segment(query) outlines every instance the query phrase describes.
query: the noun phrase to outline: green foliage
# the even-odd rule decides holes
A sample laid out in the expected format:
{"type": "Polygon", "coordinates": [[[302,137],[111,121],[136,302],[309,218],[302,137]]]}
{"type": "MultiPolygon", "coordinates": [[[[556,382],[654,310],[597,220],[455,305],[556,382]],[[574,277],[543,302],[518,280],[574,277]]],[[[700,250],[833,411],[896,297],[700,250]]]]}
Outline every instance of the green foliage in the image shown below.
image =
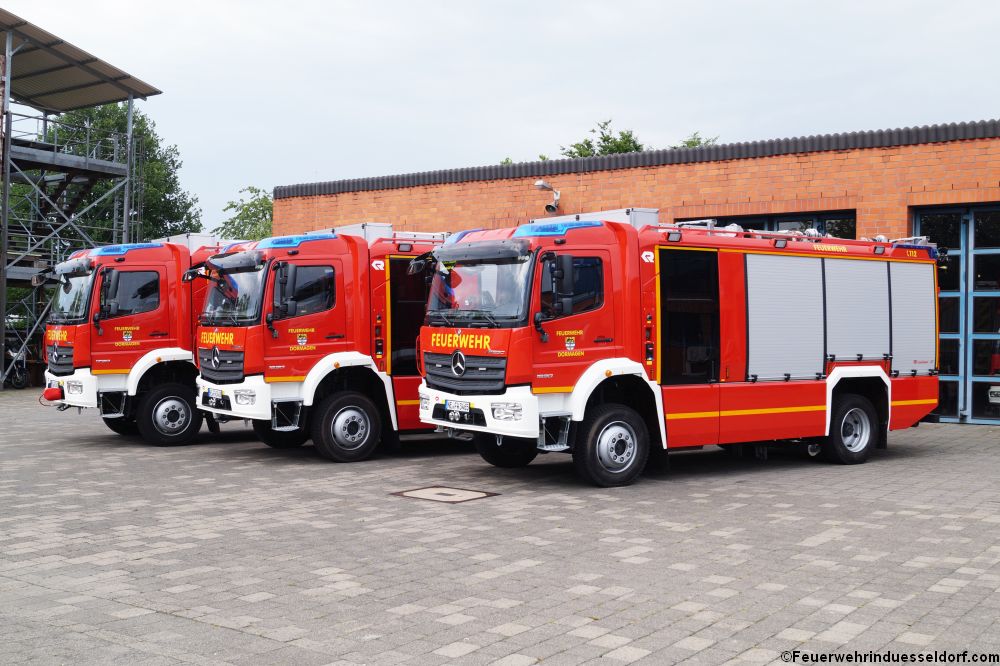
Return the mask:
{"type": "Polygon", "coordinates": [[[502,166],[513,165],[514,163],[511,157],[508,156],[501,160],[500,165],[502,166]]]}
{"type": "Polygon", "coordinates": [[[561,146],[561,154],[569,158],[574,158],[643,151],[645,149],[632,130],[621,130],[616,134],[611,127],[612,119],[597,123],[597,127],[589,131],[594,137],[587,137],[581,141],[570,145],[569,147],[561,146]]]}
{"type": "Polygon", "coordinates": [[[254,240],[259,240],[270,236],[272,232],[273,212],[273,201],[268,191],[254,186],[248,186],[241,189],[238,194],[249,194],[247,199],[241,198],[235,201],[229,201],[223,210],[234,213],[226,220],[212,232],[225,239],[254,240]]]}
{"type": "Polygon", "coordinates": [[[686,138],[682,140],[680,144],[671,146],[671,148],[691,148],[716,145],[719,136],[711,137],[702,137],[697,130],[686,138]]]}
{"type": "MultiPolygon", "coordinates": [[[[166,145],[157,133],[154,121],[139,109],[133,109],[133,133],[137,140],[136,154],[141,155],[139,176],[143,185],[141,200],[132,202],[132,220],[136,220],[141,210],[141,225],[138,229],[133,225],[130,234],[132,240],[142,238],[146,239],[201,230],[201,214],[197,198],[181,188],[178,173],[182,165],[178,148],[174,145],[166,145]]],[[[127,104],[119,103],[72,111],[63,114],[55,120],[80,128],[69,132],[82,135],[89,124],[91,137],[114,132],[126,133],[127,128],[127,104]]],[[[112,227],[113,205],[99,205],[88,218],[86,226],[97,226],[108,229],[112,227]]],[[[109,190],[115,184],[109,181],[101,181],[87,196],[81,209],[109,190]]],[[[67,130],[60,127],[60,142],[66,141],[67,130]]]]}

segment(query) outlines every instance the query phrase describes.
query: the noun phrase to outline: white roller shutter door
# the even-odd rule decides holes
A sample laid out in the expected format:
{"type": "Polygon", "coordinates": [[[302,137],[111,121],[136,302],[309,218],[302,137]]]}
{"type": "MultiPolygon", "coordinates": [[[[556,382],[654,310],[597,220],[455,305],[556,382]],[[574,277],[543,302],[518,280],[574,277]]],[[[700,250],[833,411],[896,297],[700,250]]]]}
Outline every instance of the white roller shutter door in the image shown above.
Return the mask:
{"type": "Polygon", "coordinates": [[[757,376],[758,380],[783,379],[786,374],[794,378],[813,378],[824,370],[823,343],[824,339],[821,258],[747,254],[746,258],[748,313],[748,374],[757,376]]]}
{"type": "Polygon", "coordinates": [[[936,345],[936,312],[933,264],[892,262],[889,267],[891,275],[893,356],[892,369],[908,375],[914,370],[924,374],[935,367],[936,345]]]}
{"type": "Polygon", "coordinates": [[[880,360],[890,352],[889,311],[889,292],[887,263],[882,261],[851,260],[845,259],[825,259],[827,331],[827,353],[836,356],[837,360],[856,360],[859,354],[866,360],[880,360]]]}

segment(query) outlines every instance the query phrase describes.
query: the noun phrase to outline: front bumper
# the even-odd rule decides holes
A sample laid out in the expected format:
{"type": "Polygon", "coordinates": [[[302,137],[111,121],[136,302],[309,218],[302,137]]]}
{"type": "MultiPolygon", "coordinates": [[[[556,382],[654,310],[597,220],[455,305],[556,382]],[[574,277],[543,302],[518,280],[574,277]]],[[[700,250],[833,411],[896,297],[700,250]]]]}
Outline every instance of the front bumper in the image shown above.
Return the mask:
{"type": "Polygon", "coordinates": [[[57,376],[46,370],[45,375],[45,387],[60,386],[63,390],[63,399],[57,402],[68,406],[83,408],[98,408],[98,393],[125,392],[128,375],[120,374],[94,375],[89,368],[78,368],[70,375],[57,376]],[[74,390],[70,390],[71,385],[74,390]]]}
{"type": "Polygon", "coordinates": [[[421,422],[436,426],[522,438],[537,439],[540,431],[539,420],[539,397],[533,394],[528,386],[508,387],[502,395],[456,395],[427,387],[426,382],[422,382],[419,389],[421,399],[419,415],[421,422]],[[493,408],[494,403],[515,403],[521,406],[521,418],[517,420],[499,420],[494,417],[493,408]],[[466,420],[462,416],[452,417],[444,407],[447,400],[466,402],[470,403],[470,409],[475,415],[475,424],[466,420]]]}
{"type": "Polygon", "coordinates": [[[262,375],[252,375],[237,383],[217,384],[209,381],[200,376],[196,380],[197,393],[196,397],[197,405],[201,410],[235,419],[272,420],[272,406],[274,402],[299,402],[306,403],[302,382],[287,382],[267,383],[262,375]],[[218,391],[220,396],[228,400],[228,406],[222,407],[205,404],[205,393],[209,390],[218,391]],[[253,404],[240,403],[237,399],[237,392],[253,392],[253,404]]]}

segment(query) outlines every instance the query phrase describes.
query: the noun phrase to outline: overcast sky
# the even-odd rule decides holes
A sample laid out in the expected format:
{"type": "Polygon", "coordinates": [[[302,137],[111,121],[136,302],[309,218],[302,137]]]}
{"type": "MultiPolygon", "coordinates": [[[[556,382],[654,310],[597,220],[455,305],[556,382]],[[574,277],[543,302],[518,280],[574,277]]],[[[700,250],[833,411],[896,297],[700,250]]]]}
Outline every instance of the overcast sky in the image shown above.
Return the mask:
{"type": "Polygon", "coordinates": [[[613,118],[616,127],[633,129],[648,147],[667,147],[695,130],[728,142],[1000,117],[1000,2],[932,2],[657,2],[605,1],[451,2],[385,1],[185,2],[6,0],[5,8],[165,91],[141,104],[166,142],[177,144],[184,160],[183,185],[199,197],[206,229],[223,220],[222,208],[244,185],[272,186],[496,163],[507,156],[526,162],[541,153],[558,158],[559,148],[583,137],[596,120],[613,118]]]}

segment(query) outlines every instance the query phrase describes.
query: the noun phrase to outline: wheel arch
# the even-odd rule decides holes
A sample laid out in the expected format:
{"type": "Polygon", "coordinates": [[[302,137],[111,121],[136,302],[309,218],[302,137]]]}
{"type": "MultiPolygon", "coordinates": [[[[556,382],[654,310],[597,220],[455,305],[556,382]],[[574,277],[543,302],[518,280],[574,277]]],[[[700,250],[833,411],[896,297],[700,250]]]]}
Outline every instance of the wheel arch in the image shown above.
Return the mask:
{"type": "Polygon", "coordinates": [[[334,392],[346,390],[354,390],[362,393],[374,401],[381,413],[384,428],[397,429],[394,398],[391,378],[383,372],[379,371],[372,358],[356,352],[347,352],[328,355],[322,359],[310,370],[303,384],[303,404],[308,407],[318,404],[322,399],[334,392]]]}
{"type": "Polygon", "coordinates": [[[658,437],[662,449],[666,446],[662,399],[656,383],[649,380],[642,365],[629,359],[605,359],[594,364],[581,376],[570,398],[569,405],[572,421],[581,422],[590,408],[597,403],[615,402],[627,405],[639,412],[647,426],[652,444],[658,437]]]}
{"type": "Polygon", "coordinates": [[[195,365],[192,352],[178,348],[165,348],[151,351],[143,355],[130,370],[126,384],[126,394],[132,398],[155,384],[171,381],[182,382],[194,387],[198,372],[195,365]]]}
{"type": "Polygon", "coordinates": [[[845,394],[856,394],[867,398],[875,408],[878,420],[878,437],[875,448],[886,449],[891,412],[891,382],[882,368],[873,366],[837,367],[827,379],[827,401],[825,434],[829,436],[834,406],[838,396],[845,394]]]}

